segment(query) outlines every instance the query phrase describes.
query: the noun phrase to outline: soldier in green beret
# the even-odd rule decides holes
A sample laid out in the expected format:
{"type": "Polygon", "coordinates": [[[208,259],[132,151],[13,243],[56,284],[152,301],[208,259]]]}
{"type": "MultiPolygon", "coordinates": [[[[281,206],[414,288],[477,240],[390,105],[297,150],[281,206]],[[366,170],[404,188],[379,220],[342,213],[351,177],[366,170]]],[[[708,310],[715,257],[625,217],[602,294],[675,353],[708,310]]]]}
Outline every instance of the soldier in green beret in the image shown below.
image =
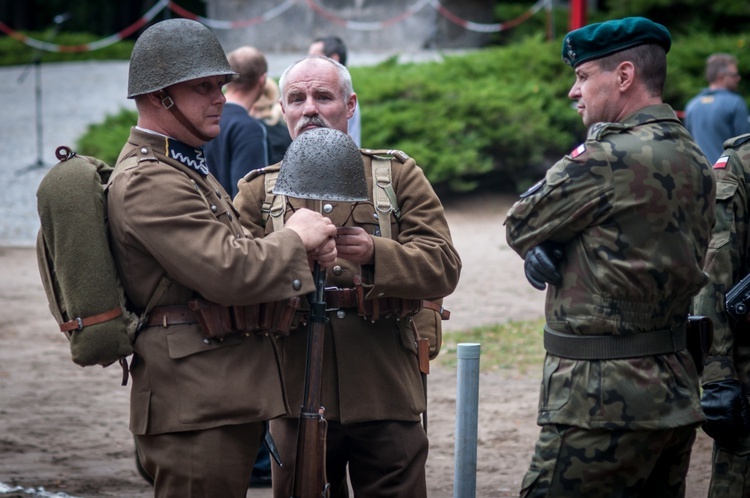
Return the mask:
{"type": "Polygon", "coordinates": [[[711,282],[701,290],[694,302],[694,313],[710,317],[714,324],[714,339],[706,359],[702,379],[703,391],[701,401],[706,419],[703,429],[714,440],[712,473],[709,491],[710,498],[747,496],[750,485],[750,407],[748,401],[750,390],[750,325],[745,317],[728,315],[724,301],[729,290],[750,272],[750,149],[750,133],[725,140],[723,153],[713,166],[717,183],[716,222],[708,252],[706,268],[711,282]]]}
{"type": "Polygon", "coordinates": [[[697,369],[686,347],[686,324],[692,299],[708,279],[702,270],[714,220],[715,182],[708,161],[662,97],[671,38],[666,28],[645,18],[635,17],[589,25],[565,35],[561,57],[575,70],[575,81],[569,94],[589,131],[585,141],[551,167],[543,180],[524,193],[506,215],[507,243],[525,259],[526,278],[538,289],[547,288],[544,335],[546,349],[537,423],[542,427],[529,470],[522,481],[522,497],[620,497],[627,496],[680,497],[685,495],[685,480],[697,427],[703,422],[697,369]]]}

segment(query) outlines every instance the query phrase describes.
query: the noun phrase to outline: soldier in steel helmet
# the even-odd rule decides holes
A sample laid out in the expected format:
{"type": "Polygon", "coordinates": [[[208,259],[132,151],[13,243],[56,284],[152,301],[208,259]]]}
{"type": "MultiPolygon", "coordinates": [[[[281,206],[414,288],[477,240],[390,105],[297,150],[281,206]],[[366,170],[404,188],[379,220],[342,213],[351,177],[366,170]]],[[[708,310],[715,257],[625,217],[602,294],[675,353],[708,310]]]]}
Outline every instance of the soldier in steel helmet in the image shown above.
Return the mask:
{"type": "MultiPolygon", "coordinates": [[[[328,426],[325,459],[331,497],[348,497],[347,476],[355,496],[427,497],[425,467],[428,450],[428,436],[420,422],[427,405],[423,375],[428,358],[437,354],[440,343],[440,308],[434,302],[452,292],[457,284],[461,267],[440,202],[420,167],[403,151],[360,149],[372,202],[327,202],[322,208],[339,229],[336,239],[338,262],[328,274],[326,298],[327,316],[322,369],[322,401],[328,426]],[[412,320],[399,315],[410,301],[424,307],[412,320]],[[430,352],[421,339],[432,342],[430,352]],[[375,188],[385,196],[375,198],[375,188]]],[[[347,119],[351,117],[356,103],[348,70],[336,60],[312,54],[288,67],[280,79],[281,105],[291,137],[296,141],[315,128],[336,129],[347,141],[347,119]]],[[[256,237],[272,237],[286,216],[314,202],[270,193],[268,178],[279,172],[279,164],[251,173],[239,182],[239,192],[235,200],[243,221],[256,237]]],[[[274,497],[292,497],[299,412],[271,421],[271,432],[279,447],[284,468],[272,467],[274,497]]],[[[307,333],[299,329],[280,340],[284,378],[291,408],[303,406],[307,333]]]]}
{"type": "Polygon", "coordinates": [[[335,228],[330,220],[311,210],[299,209],[281,231],[258,241],[239,224],[237,212],[228,195],[207,169],[201,146],[218,134],[224,99],[221,87],[235,76],[217,39],[208,28],[193,20],[171,19],[152,25],[135,42],[129,69],[128,97],[135,99],[139,118],[122,150],[108,187],[108,211],[112,249],[125,292],[134,309],[149,311],[136,340],[130,370],[132,378],[130,429],[135,434],[140,464],[154,480],[155,497],[245,497],[251,469],[264,434],[265,420],[288,413],[273,339],[253,332],[254,328],[240,326],[233,313],[263,303],[287,300],[314,290],[308,255],[326,268],[336,260],[335,228]]]}
{"type": "Polygon", "coordinates": [[[714,324],[714,339],[706,359],[702,379],[702,393],[701,402],[706,419],[702,429],[714,440],[711,479],[708,494],[710,498],[748,496],[750,489],[750,326],[746,317],[728,315],[725,301],[729,291],[750,273],[750,203],[748,199],[750,179],[750,133],[725,140],[723,152],[713,166],[717,184],[716,223],[708,252],[706,270],[710,278],[709,284],[703,288],[694,301],[694,313],[710,317],[714,324]]]}
{"type": "Polygon", "coordinates": [[[588,497],[639,496],[680,497],[685,495],[685,480],[697,427],[703,422],[697,368],[686,346],[686,324],[692,299],[707,282],[703,267],[714,220],[715,184],[708,161],[670,107],[661,101],[671,37],[666,27],[639,16],[589,25],[566,34],[562,49],[563,60],[575,70],[575,81],[569,94],[589,131],[586,141],[551,167],[543,180],[523,194],[506,215],[508,244],[525,259],[526,278],[540,290],[549,284],[545,308],[544,344],[546,349],[537,423],[542,427],[528,471],[523,480],[521,496],[533,497],[583,496],[588,497]]]}

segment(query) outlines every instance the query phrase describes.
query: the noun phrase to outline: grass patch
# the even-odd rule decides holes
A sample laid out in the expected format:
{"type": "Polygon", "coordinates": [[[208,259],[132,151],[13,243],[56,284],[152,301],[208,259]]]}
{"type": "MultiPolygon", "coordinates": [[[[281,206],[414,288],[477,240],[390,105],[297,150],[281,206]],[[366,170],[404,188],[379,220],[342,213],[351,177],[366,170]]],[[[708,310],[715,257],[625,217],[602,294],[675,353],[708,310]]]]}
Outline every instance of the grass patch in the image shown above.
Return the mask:
{"type": "Polygon", "coordinates": [[[510,375],[518,374],[523,376],[534,375],[540,372],[545,353],[543,345],[543,327],[545,322],[543,318],[538,320],[528,321],[513,321],[501,324],[476,328],[466,331],[443,333],[443,343],[440,354],[436,360],[441,365],[455,368],[457,364],[457,347],[459,343],[481,343],[480,366],[480,371],[484,372],[493,371],[505,371],[510,375]]]}

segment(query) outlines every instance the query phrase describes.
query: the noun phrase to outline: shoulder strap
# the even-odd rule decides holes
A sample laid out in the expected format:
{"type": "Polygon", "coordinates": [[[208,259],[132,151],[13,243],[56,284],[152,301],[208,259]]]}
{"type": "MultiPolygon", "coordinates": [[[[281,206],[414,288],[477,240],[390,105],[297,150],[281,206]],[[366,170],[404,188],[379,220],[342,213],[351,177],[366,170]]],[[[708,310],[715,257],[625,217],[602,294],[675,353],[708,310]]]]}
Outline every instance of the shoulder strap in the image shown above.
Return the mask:
{"type": "Polygon", "coordinates": [[[381,236],[387,238],[392,238],[390,219],[390,213],[392,212],[397,222],[400,218],[401,214],[396,195],[392,185],[392,181],[391,158],[380,156],[373,156],[371,163],[372,167],[373,189],[373,203],[378,215],[378,219],[381,236]]]}
{"type": "Polygon", "coordinates": [[[273,190],[278,177],[279,171],[265,172],[264,179],[264,183],[266,196],[261,208],[262,218],[262,225],[265,227],[269,218],[271,219],[274,232],[281,230],[284,226],[284,218],[286,207],[286,196],[273,194],[273,190]]]}

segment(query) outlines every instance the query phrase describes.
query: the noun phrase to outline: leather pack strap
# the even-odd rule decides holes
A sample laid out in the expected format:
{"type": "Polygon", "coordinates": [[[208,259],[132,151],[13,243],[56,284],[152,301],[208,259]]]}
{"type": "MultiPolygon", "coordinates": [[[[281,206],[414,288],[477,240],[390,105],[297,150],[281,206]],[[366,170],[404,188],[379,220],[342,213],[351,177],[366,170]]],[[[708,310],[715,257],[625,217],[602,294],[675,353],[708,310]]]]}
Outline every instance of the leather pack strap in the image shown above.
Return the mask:
{"type": "Polygon", "coordinates": [[[108,311],[98,314],[83,318],[79,317],[73,320],[60,324],[60,329],[62,333],[74,330],[80,330],[87,326],[90,326],[108,321],[116,318],[123,314],[122,308],[119,306],[108,311]]]}
{"type": "Polygon", "coordinates": [[[161,306],[153,308],[149,314],[144,326],[147,327],[161,326],[166,328],[171,325],[182,325],[197,324],[198,322],[196,315],[187,305],[170,305],[166,306],[161,306]]]}
{"type": "Polygon", "coordinates": [[[432,310],[438,313],[442,320],[450,320],[450,311],[446,309],[441,305],[432,301],[423,300],[422,304],[423,308],[432,310]]]}
{"type": "Polygon", "coordinates": [[[544,346],[546,351],[554,355],[570,359],[583,360],[601,360],[631,358],[673,353],[679,351],[685,350],[687,346],[685,326],[674,329],[665,329],[656,331],[623,335],[575,335],[554,331],[545,324],[544,331],[544,346]]]}

